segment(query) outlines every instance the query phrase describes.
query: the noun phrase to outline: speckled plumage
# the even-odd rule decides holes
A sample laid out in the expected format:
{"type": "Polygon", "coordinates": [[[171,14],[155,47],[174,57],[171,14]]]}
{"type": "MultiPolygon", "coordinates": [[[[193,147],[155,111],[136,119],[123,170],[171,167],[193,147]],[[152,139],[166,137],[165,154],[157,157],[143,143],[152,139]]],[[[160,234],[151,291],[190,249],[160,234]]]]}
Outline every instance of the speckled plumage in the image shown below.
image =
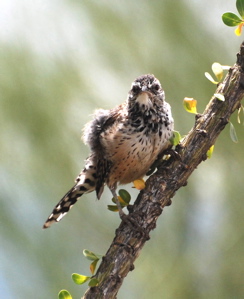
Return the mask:
{"type": "Polygon", "coordinates": [[[84,131],[84,142],[91,148],[91,153],[87,160],[84,168],[77,178],[75,186],[65,195],[55,207],[52,213],[47,220],[43,227],[47,228],[54,222],[60,221],[82,194],[91,192],[95,190],[99,200],[106,184],[113,194],[119,184],[126,184],[143,177],[160,154],[170,146],[170,139],[173,133],[173,120],[170,105],[164,100],[165,96],[160,83],[153,75],[144,75],[135,79],[130,90],[126,101],[122,104],[110,110],[106,110],[100,109],[95,112],[93,120],[86,125],[84,131]]]}

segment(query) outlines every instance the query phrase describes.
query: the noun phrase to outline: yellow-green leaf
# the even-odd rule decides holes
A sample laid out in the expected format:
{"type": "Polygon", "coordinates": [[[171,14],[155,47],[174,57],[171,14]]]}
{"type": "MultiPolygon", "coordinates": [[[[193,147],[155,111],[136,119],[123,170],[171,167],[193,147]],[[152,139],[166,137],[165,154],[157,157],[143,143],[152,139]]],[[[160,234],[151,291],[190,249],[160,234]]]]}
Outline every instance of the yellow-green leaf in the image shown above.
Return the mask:
{"type": "Polygon", "coordinates": [[[73,281],[77,284],[79,285],[83,284],[91,278],[88,276],[81,275],[76,273],[73,273],[72,276],[73,281]]]}
{"type": "Polygon", "coordinates": [[[58,298],[61,299],[72,299],[72,297],[70,293],[66,290],[61,290],[58,295],[58,298]]]}
{"type": "Polygon", "coordinates": [[[128,205],[131,199],[131,195],[130,194],[127,190],[123,189],[121,189],[118,191],[120,198],[121,196],[122,202],[123,203],[124,203],[128,205]]]}
{"type": "Polygon", "coordinates": [[[218,81],[222,81],[221,80],[223,77],[223,69],[221,65],[222,64],[220,64],[216,62],[212,64],[212,70],[218,80],[218,81]]]}
{"type": "Polygon", "coordinates": [[[185,108],[187,112],[196,114],[197,112],[196,105],[197,107],[197,101],[193,98],[191,98],[185,97],[183,101],[184,108],[185,108]]]}
{"type": "Polygon", "coordinates": [[[210,158],[211,158],[212,155],[214,150],[214,145],[212,145],[207,152],[207,157],[210,158]]]}
{"type": "Polygon", "coordinates": [[[86,249],[83,250],[83,255],[89,260],[93,261],[101,258],[103,256],[99,254],[97,254],[95,253],[86,249]]]}
{"type": "Polygon", "coordinates": [[[238,138],[233,124],[230,122],[230,136],[233,142],[238,143],[238,138]]]}
{"type": "Polygon", "coordinates": [[[214,84],[218,84],[219,82],[214,80],[212,76],[207,72],[204,73],[206,78],[211,82],[214,84]]]}
{"type": "Polygon", "coordinates": [[[99,282],[96,278],[92,278],[89,283],[88,285],[91,287],[97,286],[99,282]]]}
{"type": "Polygon", "coordinates": [[[90,265],[90,270],[93,275],[94,273],[96,268],[97,262],[100,260],[96,259],[98,260],[94,260],[90,265]]]}
{"type": "Polygon", "coordinates": [[[117,205],[107,205],[108,210],[112,211],[113,212],[118,212],[118,208],[117,205]]]}
{"type": "Polygon", "coordinates": [[[223,94],[217,93],[213,95],[217,98],[217,99],[221,101],[225,101],[225,98],[223,94]]]}
{"type": "Polygon", "coordinates": [[[174,146],[178,145],[180,143],[181,137],[180,133],[177,131],[173,131],[173,136],[170,140],[171,144],[174,146]]]}
{"type": "MultiPolygon", "coordinates": [[[[129,203],[125,202],[123,198],[119,195],[117,196],[120,203],[122,207],[129,205],[127,204],[129,203]]],[[[117,204],[115,198],[113,198],[112,201],[117,204]]]]}
{"type": "MultiPolygon", "coordinates": [[[[123,207],[128,205],[131,199],[131,196],[128,191],[124,189],[120,189],[118,192],[119,195],[118,196],[119,201],[121,205],[122,207],[123,205],[123,207]]],[[[115,204],[116,202],[115,198],[112,198],[112,200],[115,204]]],[[[114,208],[110,209],[113,210],[113,209],[114,208]]]]}
{"type": "Polygon", "coordinates": [[[237,36],[240,36],[242,32],[243,23],[242,23],[240,24],[239,24],[235,30],[236,31],[234,31],[237,36]]]}

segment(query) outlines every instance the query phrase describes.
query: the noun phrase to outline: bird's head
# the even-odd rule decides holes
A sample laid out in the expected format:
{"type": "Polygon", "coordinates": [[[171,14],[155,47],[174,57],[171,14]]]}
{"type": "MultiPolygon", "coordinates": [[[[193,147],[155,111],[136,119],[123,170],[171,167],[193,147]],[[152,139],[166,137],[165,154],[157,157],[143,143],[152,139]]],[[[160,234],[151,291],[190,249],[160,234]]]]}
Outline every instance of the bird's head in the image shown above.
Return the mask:
{"type": "Polygon", "coordinates": [[[159,81],[155,76],[150,74],[148,74],[137,77],[132,84],[131,89],[129,92],[128,97],[129,106],[135,106],[133,105],[140,106],[137,108],[144,110],[146,110],[152,108],[156,105],[156,106],[160,106],[164,104],[163,103],[165,96],[164,90],[163,90],[159,81]]]}

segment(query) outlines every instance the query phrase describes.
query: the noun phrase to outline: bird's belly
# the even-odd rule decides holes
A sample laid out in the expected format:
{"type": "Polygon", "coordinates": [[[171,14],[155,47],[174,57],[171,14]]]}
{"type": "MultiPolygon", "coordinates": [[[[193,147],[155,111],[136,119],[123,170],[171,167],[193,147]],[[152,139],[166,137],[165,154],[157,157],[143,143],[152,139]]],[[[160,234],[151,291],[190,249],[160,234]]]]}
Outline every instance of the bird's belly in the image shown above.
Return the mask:
{"type": "Polygon", "coordinates": [[[141,153],[140,149],[135,147],[134,149],[128,149],[121,153],[118,153],[118,155],[115,155],[115,161],[111,169],[109,181],[113,181],[118,182],[121,184],[126,184],[144,176],[153,162],[152,155],[152,149],[141,153]]]}
{"type": "Polygon", "coordinates": [[[109,147],[110,151],[109,160],[112,161],[112,168],[111,168],[107,183],[110,187],[118,184],[126,184],[143,177],[156,159],[158,155],[164,148],[168,146],[168,141],[167,144],[158,136],[146,136],[142,134],[138,134],[136,135],[124,136],[120,138],[118,136],[109,142],[109,147]]]}

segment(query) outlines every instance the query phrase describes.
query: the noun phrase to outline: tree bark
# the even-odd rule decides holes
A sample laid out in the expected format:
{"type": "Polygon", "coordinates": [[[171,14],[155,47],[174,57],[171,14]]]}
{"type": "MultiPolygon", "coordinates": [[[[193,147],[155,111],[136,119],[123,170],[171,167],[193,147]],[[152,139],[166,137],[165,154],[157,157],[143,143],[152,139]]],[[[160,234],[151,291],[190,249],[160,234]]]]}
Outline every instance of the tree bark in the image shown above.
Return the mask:
{"type": "Polygon", "coordinates": [[[146,241],[150,239],[149,234],[156,226],[156,221],[161,214],[165,206],[169,206],[176,191],[181,187],[187,185],[187,179],[200,163],[206,159],[206,154],[209,149],[215,142],[220,133],[229,122],[230,115],[240,107],[242,99],[244,95],[244,41],[241,46],[240,51],[237,55],[237,63],[230,69],[223,82],[219,84],[215,92],[223,94],[226,101],[220,101],[214,95],[203,113],[196,115],[195,125],[188,134],[176,148],[180,159],[173,156],[168,160],[163,162],[155,173],[147,180],[145,189],[141,191],[133,206],[129,207],[129,214],[133,221],[122,221],[116,232],[115,237],[100,265],[94,277],[99,281],[97,286],[89,288],[84,295],[84,299],[107,298],[111,299],[116,298],[117,293],[129,271],[134,269],[134,263],[146,241]],[[133,226],[134,222],[138,224],[133,226]]]}

